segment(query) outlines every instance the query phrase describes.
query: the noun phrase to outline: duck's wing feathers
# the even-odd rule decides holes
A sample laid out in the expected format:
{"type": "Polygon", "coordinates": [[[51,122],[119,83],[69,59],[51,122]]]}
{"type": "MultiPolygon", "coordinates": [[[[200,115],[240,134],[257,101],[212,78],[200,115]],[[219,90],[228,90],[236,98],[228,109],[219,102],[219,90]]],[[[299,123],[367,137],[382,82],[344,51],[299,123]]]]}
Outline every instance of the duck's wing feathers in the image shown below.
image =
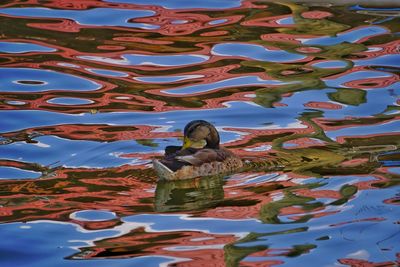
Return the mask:
{"type": "Polygon", "coordinates": [[[218,161],[222,162],[223,161],[230,156],[233,154],[229,151],[224,149],[202,149],[191,155],[178,156],[174,157],[178,160],[182,162],[186,162],[192,165],[197,166],[202,165],[202,164],[211,162],[218,161]]]}

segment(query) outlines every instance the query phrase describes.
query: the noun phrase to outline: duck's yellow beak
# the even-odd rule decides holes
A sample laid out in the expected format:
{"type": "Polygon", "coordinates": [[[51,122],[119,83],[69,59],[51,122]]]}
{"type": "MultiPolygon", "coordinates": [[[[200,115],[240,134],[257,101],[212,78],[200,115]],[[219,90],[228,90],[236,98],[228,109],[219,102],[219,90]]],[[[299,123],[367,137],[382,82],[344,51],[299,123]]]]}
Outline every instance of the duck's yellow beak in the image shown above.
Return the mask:
{"type": "Polygon", "coordinates": [[[184,138],[184,142],[182,148],[182,149],[191,148],[199,148],[197,149],[203,148],[205,147],[207,143],[206,140],[194,141],[185,136],[184,138]]]}
{"type": "Polygon", "coordinates": [[[192,142],[186,135],[184,138],[184,142],[182,148],[183,149],[185,149],[191,147],[192,143],[192,142]]]}

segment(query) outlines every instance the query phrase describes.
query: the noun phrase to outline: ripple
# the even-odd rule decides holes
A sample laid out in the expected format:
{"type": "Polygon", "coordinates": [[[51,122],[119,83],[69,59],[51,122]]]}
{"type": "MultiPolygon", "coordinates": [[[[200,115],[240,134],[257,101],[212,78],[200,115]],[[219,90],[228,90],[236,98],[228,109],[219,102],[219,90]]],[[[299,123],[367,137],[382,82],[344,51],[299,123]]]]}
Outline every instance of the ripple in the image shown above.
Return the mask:
{"type": "Polygon", "coordinates": [[[154,151],[156,148],[136,144],[131,141],[118,141],[106,143],[83,140],[71,140],[59,137],[49,135],[34,138],[39,143],[30,143],[16,142],[6,145],[0,146],[0,158],[4,159],[24,161],[25,162],[34,162],[45,166],[53,164],[62,165],[73,168],[81,167],[86,168],[102,168],[119,166],[125,164],[137,164],[138,159],[134,158],[125,158],[120,155],[129,153],[135,150],[144,153],[154,151]]]}
{"type": "MultiPolygon", "coordinates": [[[[93,231],[86,230],[76,224],[52,221],[49,220],[45,221],[42,220],[26,224],[22,223],[1,224],[0,237],[4,240],[9,240],[8,245],[12,248],[13,258],[11,259],[7,257],[4,262],[12,262],[20,266],[26,265],[26,256],[33,260],[31,261],[36,263],[38,258],[45,258],[48,263],[56,263],[62,266],[66,266],[71,265],[65,259],[76,259],[83,260],[77,265],[87,266],[91,263],[85,255],[73,257],[71,255],[77,252],[79,247],[89,247],[99,240],[115,237],[115,235],[121,235],[122,230],[116,229],[112,229],[93,231]],[[41,244],[34,249],[25,251],[21,254],[18,249],[22,244],[28,244],[32,242],[41,244]],[[47,242],[50,236],[58,236],[51,242],[47,242]],[[31,227],[26,230],[26,226],[31,227]],[[65,260],[60,261],[60,257],[65,260]]],[[[110,263],[116,265],[123,267],[136,266],[165,266],[187,260],[182,258],[160,255],[152,255],[151,257],[147,256],[138,256],[133,258],[106,260],[96,261],[95,265],[99,267],[109,267],[110,263]]],[[[0,244],[0,249],[5,251],[7,248],[2,241],[0,244]]],[[[126,227],[133,231],[137,227],[130,225],[126,227]]]]}
{"type": "Polygon", "coordinates": [[[271,50],[262,46],[258,45],[247,44],[241,43],[225,43],[215,45],[212,49],[212,54],[214,55],[234,57],[244,57],[256,60],[274,62],[291,62],[303,60],[307,57],[302,55],[292,53],[282,50],[271,50]]]}
{"type": "Polygon", "coordinates": [[[256,76],[242,76],[233,78],[224,80],[209,84],[204,84],[194,85],[173,89],[168,89],[161,92],[172,95],[198,94],[200,94],[215,90],[221,90],[225,88],[234,87],[246,86],[261,85],[278,85],[289,84],[275,80],[264,80],[256,76]]]}
{"type": "Polygon", "coordinates": [[[214,20],[209,22],[210,25],[216,25],[224,23],[228,21],[227,19],[217,19],[219,20],[214,20]]]}
{"type": "Polygon", "coordinates": [[[363,71],[354,71],[350,73],[344,74],[339,76],[334,79],[329,79],[325,80],[325,83],[330,87],[337,87],[348,88],[351,86],[347,86],[344,84],[351,82],[353,82],[359,80],[375,79],[380,78],[389,78],[394,76],[390,73],[377,71],[361,70],[363,71]]]}
{"type": "Polygon", "coordinates": [[[0,91],[7,92],[37,92],[53,90],[89,91],[101,88],[101,85],[86,79],[76,76],[48,70],[23,68],[0,68],[0,78],[2,81],[0,85],[0,91]]]}
{"type": "Polygon", "coordinates": [[[399,220],[398,150],[400,101],[398,9],[354,10],[345,6],[318,6],[305,4],[231,0],[186,1],[182,0],[26,1],[9,0],[0,10],[3,38],[0,42],[0,90],[2,97],[0,103],[0,240],[2,263],[8,266],[25,266],[27,261],[36,266],[93,265],[100,266],[165,266],[169,265],[218,266],[250,266],[261,265],[306,266],[362,265],[395,266],[398,260],[399,220]],[[203,119],[215,124],[222,144],[247,161],[249,168],[231,175],[158,183],[150,162],[161,155],[166,146],[182,144],[182,133],[187,121],[203,119]]]}
{"type": "Polygon", "coordinates": [[[338,140],[339,138],[348,137],[357,137],[373,135],[385,135],[385,133],[399,133],[400,131],[400,121],[394,121],[392,122],[386,123],[378,125],[366,125],[362,126],[350,127],[338,130],[327,132],[327,136],[328,136],[333,139],[338,140]]]}
{"type": "Polygon", "coordinates": [[[47,47],[40,45],[28,43],[15,42],[11,42],[1,41],[0,44],[0,52],[9,53],[13,53],[17,54],[21,53],[38,52],[53,52],[57,51],[56,49],[47,47]]]}
{"type": "Polygon", "coordinates": [[[27,170],[25,170],[13,167],[8,167],[0,166],[0,179],[35,179],[40,177],[42,173],[33,171],[27,170]]]}
{"type": "Polygon", "coordinates": [[[128,22],[133,19],[137,18],[150,16],[155,14],[155,11],[143,10],[133,10],[105,8],[95,8],[87,10],[67,10],[44,8],[0,8],[0,14],[3,14],[21,17],[44,18],[52,18],[57,19],[64,18],[73,20],[79,24],[90,26],[117,26],[147,29],[157,29],[158,26],[149,24],[128,22]]]}
{"type": "Polygon", "coordinates": [[[163,120],[158,113],[128,112],[99,113],[93,116],[91,113],[79,114],[67,114],[36,110],[26,110],[0,111],[0,115],[14,119],[5,121],[0,125],[0,131],[7,132],[29,128],[53,125],[55,121],[58,124],[92,124],[131,125],[133,120],[137,125],[164,125],[170,127],[165,121],[175,121],[174,126],[178,129],[183,129],[187,122],[191,120],[207,118],[218,126],[221,125],[227,125],[238,128],[260,128],[265,129],[292,128],[305,128],[306,126],[299,124],[297,119],[290,116],[291,112],[299,112],[303,110],[303,106],[290,108],[286,107],[267,109],[250,102],[234,102],[225,102],[225,107],[221,108],[198,110],[183,110],[163,112],[163,120]]]}
{"type": "Polygon", "coordinates": [[[113,58],[96,56],[79,56],[78,58],[87,60],[92,61],[105,63],[118,65],[131,66],[140,65],[159,66],[163,67],[182,66],[195,64],[202,63],[208,60],[209,58],[208,56],[198,55],[149,55],[131,54],[127,54],[122,56],[121,55],[121,59],[117,59],[113,58]]]}
{"type": "Polygon", "coordinates": [[[65,97],[61,97],[57,98],[53,98],[47,101],[48,103],[62,105],[83,105],[90,104],[94,103],[94,101],[86,99],[79,98],[65,97]]]}
{"type": "Polygon", "coordinates": [[[81,211],[78,211],[71,214],[70,213],[70,218],[80,221],[106,221],[111,220],[116,218],[116,214],[114,212],[99,210],[85,210],[81,211]]]}
{"type": "Polygon", "coordinates": [[[12,105],[18,106],[23,105],[24,105],[27,103],[23,101],[5,101],[7,104],[12,105]]]}
{"type": "Polygon", "coordinates": [[[205,75],[182,75],[180,76],[151,76],[135,77],[134,80],[135,80],[148,83],[166,83],[182,81],[190,79],[202,78],[205,75]]]}
{"type": "Polygon", "coordinates": [[[111,70],[99,69],[91,69],[87,68],[86,70],[87,70],[95,74],[102,75],[100,76],[115,77],[125,77],[129,76],[129,74],[124,72],[111,70]]]}
{"type": "Polygon", "coordinates": [[[398,54],[390,54],[386,55],[381,56],[363,60],[354,60],[355,65],[358,66],[385,66],[396,67],[400,68],[400,55],[398,54]]]}
{"type": "Polygon", "coordinates": [[[348,64],[347,62],[339,60],[325,60],[327,61],[323,61],[317,62],[311,65],[314,67],[328,69],[334,68],[332,69],[339,68],[345,68],[348,64]]]}
{"type": "MultiPolygon", "coordinates": [[[[220,9],[231,8],[240,6],[242,0],[220,0],[216,1],[210,0],[195,1],[177,0],[156,0],[151,2],[151,5],[156,5],[161,6],[168,9],[191,9],[195,8],[220,9]]],[[[148,5],[150,3],[146,0],[106,0],[107,2],[120,3],[124,3],[144,5],[148,5]]]]}
{"type": "Polygon", "coordinates": [[[331,37],[323,37],[310,39],[303,41],[303,44],[312,45],[322,45],[327,46],[334,45],[346,42],[352,43],[359,42],[364,39],[379,35],[381,35],[389,33],[387,29],[383,27],[375,26],[369,26],[367,27],[361,27],[352,29],[343,33],[339,33],[337,36],[331,37]]]}

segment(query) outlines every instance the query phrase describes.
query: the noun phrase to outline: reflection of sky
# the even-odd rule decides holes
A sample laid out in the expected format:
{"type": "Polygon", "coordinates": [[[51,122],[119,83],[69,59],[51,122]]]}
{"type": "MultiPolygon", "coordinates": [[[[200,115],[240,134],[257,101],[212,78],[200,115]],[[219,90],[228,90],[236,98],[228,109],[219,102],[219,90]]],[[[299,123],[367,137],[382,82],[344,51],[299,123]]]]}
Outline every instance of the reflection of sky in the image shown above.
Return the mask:
{"type": "Polygon", "coordinates": [[[387,55],[383,55],[381,56],[368,59],[360,60],[353,60],[355,64],[355,66],[382,66],[395,67],[400,68],[400,55],[398,54],[389,54],[387,55]]]}
{"type": "Polygon", "coordinates": [[[85,10],[66,10],[43,8],[36,8],[4,8],[0,9],[0,14],[25,17],[32,17],[36,18],[40,17],[45,18],[53,18],[57,19],[64,18],[73,20],[79,24],[91,26],[118,26],[139,28],[146,29],[157,29],[159,26],[140,23],[132,23],[127,21],[136,18],[150,16],[156,13],[154,11],[144,10],[121,9],[103,8],[96,8],[85,10]]]}
{"type": "MultiPolygon", "coordinates": [[[[389,11],[400,11],[400,8],[392,7],[366,7],[358,5],[355,5],[351,7],[348,9],[353,10],[361,11],[359,10],[368,11],[384,11],[382,12],[389,11]]],[[[383,14],[385,14],[384,12],[383,14]]]]}
{"type": "Polygon", "coordinates": [[[0,68],[0,91],[13,92],[38,92],[52,90],[86,91],[99,89],[101,85],[77,76],[48,70],[23,68],[0,68]],[[42,84],[29,84],[17,83],[20,81],[30,81],[39,82],[42,84]]]}
{"type": "Polygon", "coordinates": [[[122,267],[143,266],[158,266],[176,261],[173,257],[153,255],[150,257],[139,257],[127,259],[115,259],[89,260],[66,260],[65,258],[78,252],[77,247],[87,246],[91,244],[96,240],[114,236],[121,231],[109,230],[90,231],[73,224],[48,221],[39,221],[31,223],[18,223],[2,224],[0,227],[0,238],[8,242],[0,242],[0,250],[7,253],[2,256],[2,266],[21,266],[38,267],[49,266],[70,267],[71,265],[84,267],[91,266],[105,267],[114,266],[122,267]]]}
{"type": "Polygon", "coordinates": [[[35,44],[27,43],[13,42],[9,42],[1,41],[0,44],[0,52],[9,53],[17,53],[38,52],[52,52],[56,51],[56,49],[39,45],[35,44]]]}
{"type": "Polygon", "coordinates": [[[40,173],[32,171],[20,169],[19,168],[9,167],[0,166],[0,179],[25,179],[38,178],[42,175],[40,173]]]}
{"type": "Polygon", "coordinates": [[[79,98],[67,97],[61,97],[57,98],[53,98],[47,101],[48,103],[62,105],[81,105],[94,103],[92,100],[79,98]]]}
{"type": "Polygon", "coordinates": [[[256,60],[274,62],[291,62],[301,60],[307,57],[302,55],[292,53],[282,50],[270,50],[264,47],[259,45],[240,43],[223,43],[221,44],[216,44],[212,49],[212,54],[217,55],[224,56],[241,57],[245,57],[256,60]]]}
{"type": "Polygon", "coordinates": [[[134,80],[150,83],[166,83],[182,81],[190,79],[192,79],[204,77],[203,75],[181,75],[179,76],[149,76],[135,77],[134,80]]]}
{"type": "Polygon", "coordinates": [[[254,104],[243,102],[228,102],[227,107],[216,109],[190,110],[173,111],[157,113],[133,112],[120,112],[89,114],[67,114],[36,110],[16,110],[0,111],[0,116],[5,117],[11,116],[14,120],[7,120],[0,124],[0,132],[6,132],[35,127],[52,125],[56,122],[58,124],[99,124],[122,125],[140,125],[171,126],[165,122],[171,121],[175,121],[173,127],[183,129],[187,122],[197,119],[206,119],[218,126],[223,125],[232,127],[245,128],[263,127],[266,129],[272,125],[265,125],[273,123],[277,128],[281,127],[285,128],[289,125],[297,123],[297,121],[292,114],[296,114],[304,109],[302,108],[283,107],[279,109],[267,109],[254,104]]]}
{"type": "Polygon", "coordinates": [[[56,165],[64,165],[68,167],[107,167],[120,166],[124,164],[135,164],[137,159],[129,158],[122,158],[118,156],[121,154],[139,152],[147,153],[159,149],[141,145],[132,140],[125,141],[105,142],[100,142],[84,140],[71,140],[53,136],[43,136],[35,138],[37,144],[17,142],[6,145],[0,146],[0,158],[4,159],[17,160],[27,162],[34,162],[43,165],[48,165],[56,163],[56,165]]]}
{"type": "Polygon", "coordinates": [[[94,56],[80,56],[77,58],[93,61],[119,65],[141,65],[164,66],[181,66],[201,63],[206,61],[210,58],[208,56],[196,55],[151,55],[129,54],[125,54],[119,59],[106,57],[94,56]]]}
{"type": "Polygon", "coordinates": [[[116,218],[116,214],[113,212],[108,211],[104,210],[81,210],[70,214],[70,218],[75,220],[84,221],[102,221],[111,220],[116,218]]]}
{"type": "MultiPolygon", "coordinates": [[[[390,105],[392,105],[395,99],[387,89],[375,89],[373,90],[365,91],[367,99],[365,103],[360,104],[359,106],[347,105],[337,102],[343,107],[337,110],[333,109],[327,109],[314,107],[309,109],[321,110],[324,111],[323,117],[327,119],[343,119],[347,116],[362,117],[368,117],[382,112],[390,105]]],[[[300,109],[305,104],[312,101],[337,103],[329,99],[328,94],[338,92],[334,89],[325,89],[323,90],[314,90],[298,92],[289,97],[284,98],[281,102],[295,109],[300,109]]],[[[400,95],[400,88],[398,91],[400,95]]]]}
{"type": "Polygon", "coordinates": [[[337,130],[326,132],[327,136],[333,139],[335,139],[338,137],[347,136],[351,137],[351,136],[355,137],[369,135],[375,135],[391,133],[393,134],[396,133],[400,133],[400,121],[394,121],[386,123],[375,125],[365,125],[361,126],[349,127],[337,130]]]}
{"type": "Polygon", "coordinates": [[[204,93],[209,91],[231,87],[243,86],[262,85],[280,85],[285,83],[279,81],[273,80],[264,80],[256,76],[242,76],[224,80],[209,84],[202,84],[194,85],[172,89],[163,90],[163,92],[170,94],[176,95],[195,94],[204,93]]]}
{"type": "Polygon", "coordinates": [[[122,3],[126,3],[144,5],[156,5],[161,6],[168,9],[188,9],[197,8],[218,9],[223,9],[237,7],[241,5],[241,0],[203,0],[199,1],[177,0],[151,0],[153,1],[145,0],[106,0],[106,2],[122,3]]]}
{"type": "Polygon", "coordinates": [[[377,71],[355,71],[357,72],[352,72],[341,76],[334,79],[326,79],[324,80],[325,84],[329,87],[336,87],[349,88],[349,86],[344,86],[345,83],[359,80],[368,79],[387,77],[388,78],[393,76],[393,74],[385,72],[377,71]]]}
{"type": "Polygon", "coordinates": [[[389,33],[387,29],[383,27],[375,26],[370,26],[368,27],[363,27],[352,29],[343,33],[340,33],[335,36],[329,36],[310,39],[303,41],[303,44],[310,45],[323,45],[327,46],[334,45],[346,42],[353,43],[358,41],[366,37],[369,37],[389,33]]]}

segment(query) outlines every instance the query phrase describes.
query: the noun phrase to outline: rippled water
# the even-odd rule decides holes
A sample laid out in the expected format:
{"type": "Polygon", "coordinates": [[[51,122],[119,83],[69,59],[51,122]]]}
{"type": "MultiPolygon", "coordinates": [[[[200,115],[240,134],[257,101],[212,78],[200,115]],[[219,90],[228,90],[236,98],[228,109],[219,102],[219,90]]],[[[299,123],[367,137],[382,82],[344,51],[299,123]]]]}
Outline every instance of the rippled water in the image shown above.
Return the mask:
{"type": "Polygon", "coordinates": [[[9,0],[1,2],[0,15],[0,145],[0,266],[370,266],[397,266],[400,262],[400,151],[400,85],[400,9],[394,0],[392,6],[329,6],[242,0],[208,0],[196,1],[174,0],[88,0],[84,1],[42,0],[18,1],[9,0]],[[192,119],[205,119],[216,125],[221,134],[223,145],[253,164],[254,168],[231,175],[172,182],[158,182],[150,163],[152,158],[161,156],[166,145],[180,145],[183,126],[192,119]]]}

